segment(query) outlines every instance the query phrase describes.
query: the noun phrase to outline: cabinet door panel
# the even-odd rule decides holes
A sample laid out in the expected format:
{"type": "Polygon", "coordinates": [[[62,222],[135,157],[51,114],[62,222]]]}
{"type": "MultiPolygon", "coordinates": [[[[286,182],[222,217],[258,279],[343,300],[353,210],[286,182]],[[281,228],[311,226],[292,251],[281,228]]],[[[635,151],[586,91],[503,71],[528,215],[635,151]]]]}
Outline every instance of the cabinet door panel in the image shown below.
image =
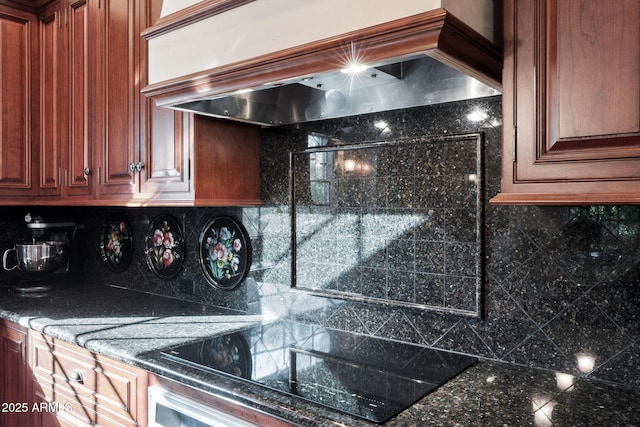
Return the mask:
{"type": "Polygon", "coordinates": [[[65,94],[67,98],[67,111],[69,115],[65,121],[67,132],[66,138],[68,150],[65,154],[66,161],[67,195],[74,196],[91,196],[93,188],[91,178],[95,170],[95,162],[92,158],[92,142],[89,131],[90,127],[89,86],[91,80],[88,75],[89,71],[89,51],[91,47],[89,40],[89,7],[86,0],[78,0],[70,3],[66,11],[68,18],[67,30],[66,34],[68,38],[66,42],[68,58],[68,89],[65,94]],[[89,174],[84,173],[86,168],[89,174]]]}
{"type": "MultiPolygon", "coordinates": [[[[0,143],[0,195],[34,195],[37,189],[33,184],[32,154],[33,146],[32,134],[38,136],[37,127],[32,128],[32,120],[34,96],[37,91],[32,85],[38,60],[36,52],[37,40],[37,22],[34,16],[0,6],[0,62],[2,69],[0,76],[0,143]]],[[[33,123],[38,123],[34,118],[33,123]]]]}
{"type": "MultiPolygon", "coordinates": [[[[192,148],[192,128],[193,118],[192,114],[180,112],[157,106],[152,98],[141,95],[140,100],[141,131],[140,140],[140,159],[145,164],[140,176],[140,184],[143,197],[148,197],[155,200],[193,200],[193,195],[190,182],[189,159],[192,148]]],[[[160,17],[162,5],[162,0],[148,0],[141,27],[147,28],[153,25],[160,17]]],[[[141,87],[148,85],[147,48],[147,41],[140,36],[140,75],[141,87]]]]}
{"type": "Polygon", "coordinates": [[[550,93],[557,97],[551,104],[551,116],[558,116],[557,126],[550,139],[557,141],[586,138],[603,138],[615,134],[638,134],[640,130],[640,115],[638,99],[640,92],[640,56],[638,50],[640,35],[640,8],[637,0],[616,1],[615,8],[605,2],[590,1],[586,2],[554,0],[550,6],[556,10],[550,12],[550,32],[557,35],[557,43],[549,43],[550,62],[549,67],[552,89],[550,93]]]}
{"type": "MultiPolygon", "coordinates": [[[[516,181],[580,180],[622,178],[633,176],[636,165],[620,163],[618,171],[583,163],[589,160],[621,159],[640,156],[640,4],[635,0],[622,0],[613,7],[609,4],[595,1],[578,1],[536,0],[533,6],[534,16],[532,28],[526,28],[523,19],[517,20],[520,34],[540,34],[540,42],[532,45],[531,57],[526,46],[518,47],[518,70],[529,66],[537,72],[529,82],[524,75],[516,75],[517,104],[524,108],[517,113],[516,127],[518,131],[516,181]],[[534,124],[533,134],[536,150],[529,149],[527,129],[522,124],[531,120],[527,115],[525,103],[536,100],[538,119],[534,124]],[[528,56],[535,61],[529,65],[525,62],[528,56]],[[533,82],[535,91],[531,92],[528,88],[533,82]],[[532,98],[523,95],[532,93],[532,98]]],[[[525,13],[525,2],[516,2],[517,13],[525,13]]]]}
{"type": "Polygon", "coordinates": [[[189,113],[180,112],[156,106],[151,99],[143,99],[147,108],[145,138],[142,138],[141,155],[144,162],[144,167],[141,177],[141,192],[160,195],[164,198],[171,198],[170,193],[180,193],[186,196],[190,189],[188,165],[189,167],[189,145],[191,138],[191,132],[192,120],[189,113]]]}
{"type": "Polygon", "coordinates": [[[64,71],[64,57],[61,51],[62,26],[60,6],[57,2],[40,17],[40,73],[39,77],[40,85],[40,118],[41,122],[40,143],[40,166],[39,195],[61,195],[61,136],[62,128],[66,115],[63,113],[60,92],[64,71]]]}
{"type": "Polygon", "coordinates": [[[103,121],[98,137],[105,141],[101,148],[100,163],[102,170],[101,194],[133,194],[136,190],[136,175],[128,166],[137,159],[136,148],[138,144],[137,133],[137,124],[134,119],[137,111],[136,103],[139,92],[138,82],[135,81],[138,52],[137,46],[138,36],[136,32],[136,2],[111,1],[100,1],[98,14],[100,37],[98,50],[100,57],[97,63],[103,73],[100,80],[99,97],[104,103],[98,102],[99,120],[103,121]]]}
{"type": "Polygon", "coordinates": [[[504,4],[505,18],[505,43],[503,93],[503,117],[504,133],[502,193],[493,199],[493,203],[538,203],[542,204],[609,203],[640,203],[640,2],[633,0],[602,2],[595,0],[506,0],[504,4]]]}

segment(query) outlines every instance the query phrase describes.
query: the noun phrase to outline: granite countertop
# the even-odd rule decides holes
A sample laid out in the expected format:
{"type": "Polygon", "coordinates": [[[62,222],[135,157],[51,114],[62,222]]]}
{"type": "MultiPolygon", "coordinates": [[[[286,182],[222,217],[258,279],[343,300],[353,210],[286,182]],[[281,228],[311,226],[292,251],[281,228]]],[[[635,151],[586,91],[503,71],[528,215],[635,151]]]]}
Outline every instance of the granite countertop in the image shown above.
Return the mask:
{"type": "MultiPolygon", "coordinates": [[[[220,333],[231,332],[268,319],[239,312],[109,287],[72,287],[39,297],[22,297],[0,288],[0,317],[48,335],[183,383],[239,401],[306,426],[371,426],[371,423],[259,386],[212,373],[200,372],[161,358],[158,350],[220,333]]],[[[566,377],[551,371],[533,369],[509,364],[480,361],[387,423],[392,426],[433,425],[438,426],[566,426],[589,425],[623,426],[640,425],[640,391],[582,378],[566,377]]]]}

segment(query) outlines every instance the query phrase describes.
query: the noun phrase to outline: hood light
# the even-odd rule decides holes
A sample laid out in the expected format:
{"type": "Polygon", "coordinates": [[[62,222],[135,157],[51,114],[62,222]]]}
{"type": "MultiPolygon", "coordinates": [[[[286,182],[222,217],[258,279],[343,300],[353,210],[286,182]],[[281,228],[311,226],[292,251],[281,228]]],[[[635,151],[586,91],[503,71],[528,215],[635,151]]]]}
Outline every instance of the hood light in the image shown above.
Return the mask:
{"type": "Polygon", "coordinates": [[[367,65],[354,63],[342,69],[341,70],[342,73],[346,74],[350,74],[352,75],[361,73],[365,71],[369,68],[367,65]]]}

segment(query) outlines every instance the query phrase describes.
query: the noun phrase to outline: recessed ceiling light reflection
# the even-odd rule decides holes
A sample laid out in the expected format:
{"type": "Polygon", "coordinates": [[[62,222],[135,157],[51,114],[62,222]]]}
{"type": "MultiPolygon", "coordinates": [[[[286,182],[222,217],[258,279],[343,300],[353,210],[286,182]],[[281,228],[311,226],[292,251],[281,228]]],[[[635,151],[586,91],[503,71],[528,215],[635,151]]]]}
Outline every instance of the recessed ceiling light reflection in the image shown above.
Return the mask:
{"type": "Polygon", "coordinates": [[[377,129],[382,130],[387,128],[388,127],[388,123],[386,121],[382,120],[379,120],[374,122],[374,127],[377,129]]]}
{"type": "Polygon", "coordinates": [[[556,384],[558,389],[562,391],[572,391],[574,387],[576,381],[576,377],[570,374],[556,372],[556,384]]]}
{"type": "Polygon", "coordinates": [[[355,171],[356,165],[356,161],[352,159],[348,159],[344,161],[344,167],[345,171],[350,172],[351,172],[355,171]]]}
{"type": "Polygon", "coordinates": [[[579,371],[583,373],[589,373],[594,369],[596,357],[588,353],[577,353],[576,356],[579,371]]]}
{"type": "Polygon", "coordinates": [[[534,414],[534,425],[537,427],[549,427],[553,426],[553,421],[552,414],[555,407],[557,403],[548,396],[544,395],[535,395],[532,399],[533,410],[534,414]]]}
{"type": "Polygon", "coordinates": [[[475,122],[479,122],[484,121],[488,118],[488,114],[484,111],[478,110],[474,110],[467,115],[467,119],[470,121],[475,122]]]}

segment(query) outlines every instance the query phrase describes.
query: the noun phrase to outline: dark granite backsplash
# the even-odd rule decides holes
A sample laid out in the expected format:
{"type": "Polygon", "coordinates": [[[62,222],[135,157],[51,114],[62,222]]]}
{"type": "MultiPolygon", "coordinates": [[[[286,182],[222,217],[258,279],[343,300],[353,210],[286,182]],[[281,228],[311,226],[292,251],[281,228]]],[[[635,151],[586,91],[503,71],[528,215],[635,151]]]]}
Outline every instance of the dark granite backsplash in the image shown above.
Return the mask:
{"type": "MultiPolygon", "coordinates": [[[[132,289],[256,313],[287,317],[360,333],[410,342],[500,361],[542,368],[624,384],[640,389],[640,208],[631,206],[601,207],[484,206],[485,236],[484,320],[448,314],[314,296],[291,288],[291,223],[289,207],[289,151],[306,148],[308,133],[324,135],[348,143],[482,131],[486,132],[485,161],[487,199],[499,192],[501,147],[500,96],[475,100],[263,130],[262,135],[262,208],[58,208],[45,210],[50,215],[73,216],[86,225],[86,282],[95,285],[115,284],[132,289]],[[230,291],[217,290],[206,282],[198,261],[199,236],[208,219],[227,214],[242,220],[252,239],[254,269],[244,283],[230,291]],[[154,216],[170,213],[185,227],[185,263],[178,277],[167,281],[149,271],[143,256],[145,235],[154,216]],[[116,214],[125,218],[133,228],[134,256],[129,269],[117,274],[104,265],[99,247],[105,221],[116,214]],[[472,111],[484,111],[488,116],[477,123],[466,118],[472,111]],[[379,119],[388,123],[382,130],[373,125],[379,119]]],[[[4,229],[0,242],[2,250],[27,237],[20,220],[30,208],[1,208],[0,224],[4,229]]],[[[0,284],[5,286],[20,276],[20,272],[0,272],[0,284]]],[[[364,281],[361,286],[380,284],[364,281]]]]}

